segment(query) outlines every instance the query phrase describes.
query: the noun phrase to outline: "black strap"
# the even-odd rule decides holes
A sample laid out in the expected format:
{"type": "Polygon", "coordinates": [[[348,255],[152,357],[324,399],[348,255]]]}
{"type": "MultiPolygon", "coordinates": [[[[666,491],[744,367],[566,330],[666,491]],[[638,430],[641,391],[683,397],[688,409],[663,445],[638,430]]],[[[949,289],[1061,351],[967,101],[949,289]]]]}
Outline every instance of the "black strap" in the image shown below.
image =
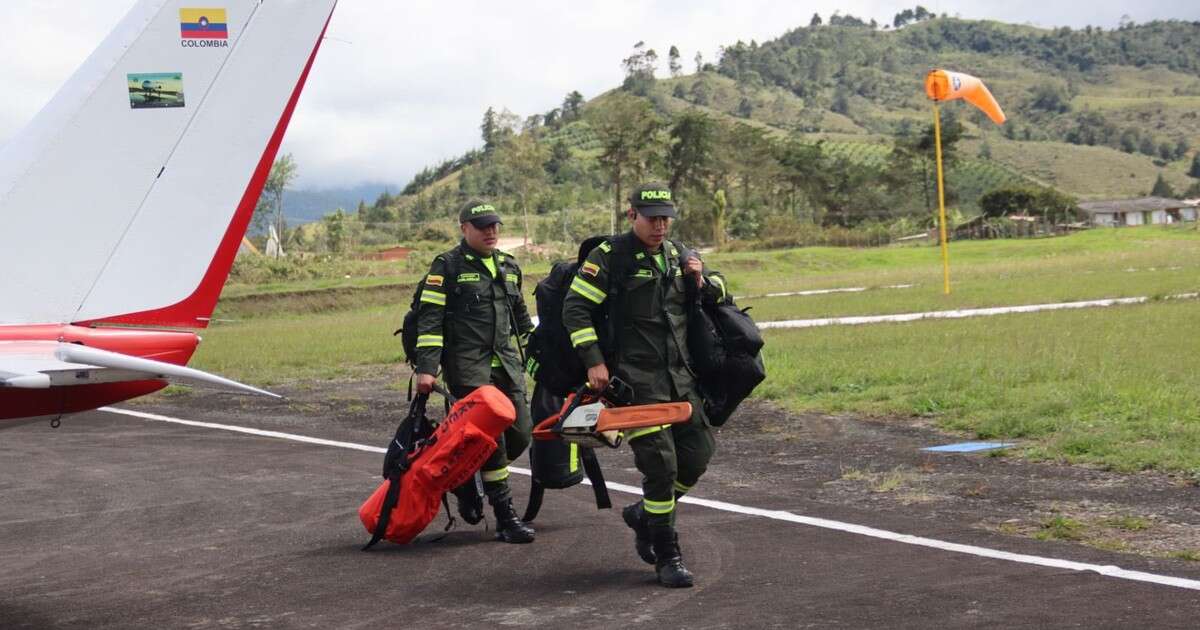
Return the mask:
{"type": "Polygon", "coordinates": [[[531,485],[527,505],[522,520],[527,523],[532,522],[536,517],[539,512],[543,502],[545,492],[545,488],[536,478],[531,476],[531,485]]]}
{"type": "Polygon", "coordinates": [[[605,343],[608,347],[604,348],[611,356],[605,356],[610,374],[615,374],[620,361],[619,339],[621,327],[620,315],[623,311],[625,300],[624,278],[629,272],[633,249],[630,243],[631,236],[627,233],[615,237],[610,240],[611,249],[607,283],[609,301],[605,328],[607,333],[605,343]]]}
{"type": "Polygon", "coordinates": [[[442,493],[441,502],[446,514],[448,521],[441,534],[422,542],[433,543],[439,542],[447,537],[449,532],[453,529],[456,524],[456,520],[451,513],[446,493],[442,493]]]}
{"type": "Polygon", "coordinates": [[[603,474],[598,460],[592,448],[588,447],[580,447],[582,461],[585,473],[592,485],[596,501],[597,509],[610,509],[612,505],[603,474]]]}
{"type": "MultiPolygon", "coordinates": [[[[593,488],[597,509],[610,509],[612,505],[610,497],[600,465],[593,448],[580,446],[579,450],[585,473],[593,488]]],[[[531,476],[531,485],[527,505],[521,521],[528,523],[533,521],[539,513],[544,500],[545,488],[536,478],[531,476]]]]}
{"type": "Polygon", "coordinates": [[[402,476],[397,474],[389,477],[389,484],[376,526],[371,539],[360,551],[367,551],[381,540],[385,535],[390,519],[391,513],[397,504],[400,492],[402,476]]]}

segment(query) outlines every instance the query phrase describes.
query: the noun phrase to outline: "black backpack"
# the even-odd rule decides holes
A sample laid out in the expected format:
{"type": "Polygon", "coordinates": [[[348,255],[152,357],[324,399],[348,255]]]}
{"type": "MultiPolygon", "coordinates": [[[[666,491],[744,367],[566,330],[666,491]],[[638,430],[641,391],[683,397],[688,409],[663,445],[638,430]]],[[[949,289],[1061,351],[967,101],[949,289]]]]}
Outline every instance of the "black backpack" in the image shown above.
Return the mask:
{"type": "Polygon", "coordinates": [[[562,309],[566,295],[579,267],[578,263],[558,262],[553,265],[549,274],[536,285],[534,292],[539,320],[538,325],[529,336],[526,348],[526,370],[539,385],[557,397],[564,397],[586,379],[586,367],[571,344],[569,336],[562,321],[562,309]]]}
{"type": "MultiPolygon", "coordinates": [[[[402,327],[395,331],[392,335],[400,335],[406,362],[415,365],[416,361],[416,346],[418,338],[418,311],[420,295],[425,288],[426,276],[419,282],[410,302],[410,308],[403,318],[402,327]]],[[[455,292],[460,265],[460,259],[457,248],[439,256],[445,261],[446,267],[443,280],[442,292],[448,296],[447,307],[449,307],[449,297],[455,292]]]]}
{"type": "MultiPolygon", "coordinates": [[[[562,320],[563,303],[578,270],[592,250],[607,239],[613,247],[609,277],[609,292],[612,296],[612,279],[619,276],[625,268],[628,249],[622,237],[592,236],[581,243],[576,262],[556,262],[549,274],[536,285],[534,293],[539,321],[526,346],[526,371],[554,396],[565,397],[587,381],[585,366],[575,350],[562,320]]],[[[599,343],[606,357],[612,359],[615,349],[610,328],[607,324],[613,311],[614,299],[609,308],[600,311],[593,323],[600,339],[599,343]]]]}
{"type": "MultiPolygon", "coordinates": [[[[586,476],[591,482],[598,509],[609,509],[612,505],[599,463],[592,448],[559,440],[534,440],[528,451],[531,471],[531,486],[527,505],[522,521],[532,522],[539,512],[546,489],[565,489],[581,483],[586,476]]],[[[535,385],[530,404],[531,415],[535,425],[563,408],[564,398],[553,394],[540,382],[535,385]]]]}

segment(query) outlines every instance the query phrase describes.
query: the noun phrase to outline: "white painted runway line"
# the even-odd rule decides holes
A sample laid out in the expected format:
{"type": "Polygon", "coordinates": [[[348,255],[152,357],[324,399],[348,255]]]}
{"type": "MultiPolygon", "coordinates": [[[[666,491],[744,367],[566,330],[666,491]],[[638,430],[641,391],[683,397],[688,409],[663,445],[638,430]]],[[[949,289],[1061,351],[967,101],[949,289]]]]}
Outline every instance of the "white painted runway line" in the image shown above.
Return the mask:
{"type": "MultiPolygon", "coordinates": [[[[900,543],[1013,562],[1077,571],[1089,571],[1110,577],[1200,591],[1200,581],[1125,569],[1112,565],[1099,565],[1046,557],[1014,553],[978,546],[961,544],[884,530],[857,524],[800,515],[785,511],[756,508],[725,502],[686,496],[679,501],[712,509],[832,530],[900,543]]],[[[311,444],[385,454],[387,449],[359,444],[238,426],[187,420],[123,409],[104,407],[100,411],[143,419],[295,441],[311,444]]],[[[617,483],[606,483],[610,490],[641,496],[641,488],[617,483]]],[[[531,471],[518,467],[510,467],[511,472],[529,476],[531,471]]]]}
{"type": "MultiPolygon", "coordinates": [[[[1059,303],[953,310],[886,315],[856,316],[764,322],[758,324],[759,329],[769,329],[808,328],[841,325],[858,325],[880,323],[908,322],[929,319],[952,319],[1020,313],[1100,307],[1146,303],[1150,301],[1150,297],[1119,298],[1059,303]]],[[[1200,298],[1200,293],[1187,293],[1168,296],[1164,299],[1180,300],[1200,298]]]]}
{"type": "Polygon", "coordinates": [[[889,285],[877,287],[853,287],[809,290],[790,292],[770,293],[758,295],[740,296],[734,296],[736,300],[782,297],[822,295],[844,293],[856,293],[863,292],[874,289],[900,289],[911,288],[917,285],[912,284],[900,284],[898,285],[889,285]]]}

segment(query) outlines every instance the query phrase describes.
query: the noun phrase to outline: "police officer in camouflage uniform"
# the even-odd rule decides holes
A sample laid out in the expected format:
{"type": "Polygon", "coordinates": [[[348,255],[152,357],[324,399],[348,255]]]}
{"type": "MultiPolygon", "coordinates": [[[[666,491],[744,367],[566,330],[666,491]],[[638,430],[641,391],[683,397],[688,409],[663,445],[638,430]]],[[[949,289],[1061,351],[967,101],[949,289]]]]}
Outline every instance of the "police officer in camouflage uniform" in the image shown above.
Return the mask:
{"type": "MultiPolygon", "coordinates": [[[[459,398],[488,383],[507,393],[516,410],[516,421],[499,437],[497,449],[480,469],[484,490],[497,518],[497,539],[511,543],[532,543],[535,531],[520,520],[514,510],[508,482],[508,464],[520,456],[530,444],[532,425],[525,396],[522,363],[514,336],[525,336],[534,328],[521,292],[523,274],[512,256],[496,249],[501,219],[493,206],[480,200],[469,200],[460,210],[461,244],[435,258],[424,280],[419,300],[416,375],[418,393],[428,393],[434,385],[439,364],[451,393],[459,398]]],[[[478,522],[483,516],[468,504],[478,496],[472,487],[456,490],[460,512],[468,522],[478,522]]]]}
{"type": "Polygon", "coordinates": [[[643,499],[623,509],[624,522],[634,530],[636,551],[645,562],[655,565],[659,583],[669,587],[692,587],[693,576],[683,564],[675,528],[675,501],[698,482],[715,450],[715,441],[698,394],[686,342],[688,282],[718,300],[726,298],[723,277],[706,269],[698,257],[666,239],[676,211],[667,185],[653,182],[633,190],[628,216],[633,229],[594,248],[576,275],[564,301],[563,322],[587,368],[590,387],[602,392],[610,382],[610,370],[634,388],[634,404],[689,401],[694,412],[689,422],[629,431],[625,435],[635,455],[635,465],[642,474],[643,499]],[[608,308],[611,333],[597,333],[592,315],[601,308],[608,308]],[[616,339],[606,341],[602,350],[599,334],[612,334],[616,339]]]}

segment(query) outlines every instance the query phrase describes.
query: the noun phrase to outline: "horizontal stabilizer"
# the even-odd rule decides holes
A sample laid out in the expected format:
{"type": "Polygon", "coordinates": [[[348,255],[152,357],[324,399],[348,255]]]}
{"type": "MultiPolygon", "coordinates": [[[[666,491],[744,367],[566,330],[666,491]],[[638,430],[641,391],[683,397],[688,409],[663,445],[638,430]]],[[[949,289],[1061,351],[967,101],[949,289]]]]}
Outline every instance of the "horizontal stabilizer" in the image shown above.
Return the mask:
{"type": "Polygon", "coordinates": [[[76,344],[51,341],[21,341],[17,342],[0,342],[0,387],[24,389],[46,389],[51,387],[161,379],[209,385],[279,398],[279,395],[196,369],[76,344]]]}
{"type": "Polygon", "coordinates": [[[55,353],[56,357],[65,362],[92,365],[99,367],[145,373],[148,377],[176,381],[185,381],[218,386],[278,398],[283,398],[277,394],[192,368],[122,354],[75,344],[61,344],[55,353]]]}

